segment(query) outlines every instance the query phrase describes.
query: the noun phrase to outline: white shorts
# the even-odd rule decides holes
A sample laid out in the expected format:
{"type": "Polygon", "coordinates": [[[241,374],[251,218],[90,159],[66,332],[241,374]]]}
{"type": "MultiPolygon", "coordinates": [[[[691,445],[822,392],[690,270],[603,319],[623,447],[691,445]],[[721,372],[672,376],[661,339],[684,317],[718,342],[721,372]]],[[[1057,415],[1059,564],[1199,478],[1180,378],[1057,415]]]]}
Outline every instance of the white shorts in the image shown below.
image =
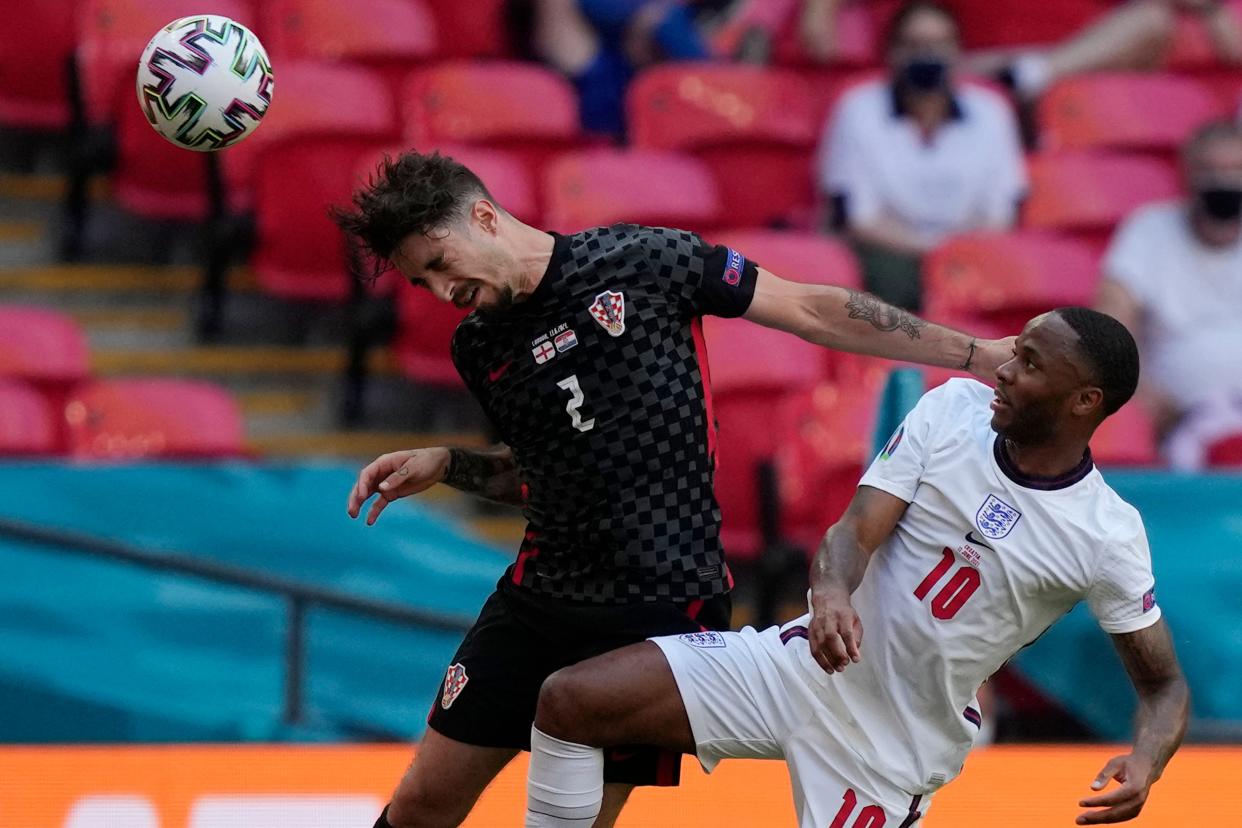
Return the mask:
{"type": "Polygon", "coordinates": [[[785,642],[806,636],[805,618],[759,632],[749,627],[739,632],[705,632],[649,639],[659,646],[668,660],[687,711],[699,761],[708,773],[724,758],[784,759],[788,764],[800,827],[808,828],[912,828],[926,812],[931,796],[914,796],[879,777],[821,723],[827,712],[815,697],[785,642]]]}

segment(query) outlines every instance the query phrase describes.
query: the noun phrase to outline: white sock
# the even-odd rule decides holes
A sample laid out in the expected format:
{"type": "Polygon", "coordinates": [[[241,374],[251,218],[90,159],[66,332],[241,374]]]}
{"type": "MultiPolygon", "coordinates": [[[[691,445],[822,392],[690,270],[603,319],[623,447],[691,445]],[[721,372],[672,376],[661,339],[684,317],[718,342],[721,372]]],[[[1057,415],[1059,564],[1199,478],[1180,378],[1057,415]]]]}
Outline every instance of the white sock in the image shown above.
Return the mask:
{"type": "Polygon", "coordinates": [[[525,828],[589,828],[601,810],[603,794],[603,750],[565,741],[547,735],[532,726],[531,735],[531,755],[528,774],[528,800],[525,828]]]}

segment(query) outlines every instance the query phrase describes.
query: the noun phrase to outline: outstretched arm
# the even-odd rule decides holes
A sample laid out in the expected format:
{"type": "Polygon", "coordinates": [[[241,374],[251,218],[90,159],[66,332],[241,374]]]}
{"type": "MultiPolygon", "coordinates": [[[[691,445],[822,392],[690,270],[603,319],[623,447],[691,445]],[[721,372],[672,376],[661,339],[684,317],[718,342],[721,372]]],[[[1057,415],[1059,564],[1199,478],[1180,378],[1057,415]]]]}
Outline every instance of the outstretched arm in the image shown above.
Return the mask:
{"type": "Polygon", "coordinates": [[[1167,625],[1162,619],[1149,627],[1132,633],[1111,635],[1114,645],[1139,696],[1133,747],[1131,753],[1111,758],[1092,783],[1093,790],[1102,790],[1112,778],[1122,784],[1116,789],[1081,801],[1079,806],[1096,809],[1083,812],[1076,821],[1081,825],[1121,822],[1136,817],[1142,809],[1152,784],[1159,779],[1166,765],[1180,744],[1186,729],[1189,711],[1189,690],[1177,661],[1167,625]]]}
{"type": "Polygon", "coordinates": [[[810,652],[823,669],[829,673],[842,671],[852,662],[861,661],[862,624],[851,604],[850,597],[862,580],[871,556],[875,550],[892,532],[908,505],[906,501],[874,487],[862,485],[858,488],[848,508],[839,521],[828,530],[812,563],[811,572],[811,592],[812,618],[809,631],[810,652]]]}
{"type": "Polygon", "coordinates": [[[935,366],[967,370],[985,382],[993,383],[995,370],[1011,357],[1012,339],[986,340],[929,322],[885,303],[870,294],[835,286],[806,284],[787,281],[760,267],[753,299],[744,317],[765,326],[787,331],[816,344],[845,351],[935,366]]]}
{"type": "Polygon", "coordinates": [[[521,486],[516,463],[508,446],[500,445],[491,449],[477,450],[441,447],[400,451],[382,455],[362,470],[348,498],[347,510],[351,517],[357,518],[363,505],[372,495],[379,494],[367,515],[366,523],[371,526],[390,502],[425,490],[439,482],[486,499],[514,505],[522,505],[521,486]]]}

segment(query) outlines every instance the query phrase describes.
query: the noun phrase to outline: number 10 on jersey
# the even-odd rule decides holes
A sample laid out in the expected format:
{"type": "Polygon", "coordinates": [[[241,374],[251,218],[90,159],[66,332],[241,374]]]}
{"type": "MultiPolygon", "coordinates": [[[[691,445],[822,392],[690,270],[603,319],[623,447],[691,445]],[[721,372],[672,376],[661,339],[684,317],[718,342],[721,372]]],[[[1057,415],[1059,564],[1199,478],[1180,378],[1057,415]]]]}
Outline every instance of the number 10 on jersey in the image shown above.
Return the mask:
{"type": "MultiPolygon", "coordinates": [[[[931,599],[930,604],[932,615],[939,620],[948,620],[955,616],[966,602],[980,586],[981,578],[979,570],[964,564],[949,579],[945,584],[931,599]]],[[[941,560],[914,590],[913,594],[921,601],[927,597],[933,586],[940,582],[956,560],[954,552],[947,547],[943,549],[941,560]]]]}
{"type": "Polygon", "coordinates": [[[557,383],[558,387],[571,393],[571,398],[566,404],[566,411],[570,416],[573,427],[580,431],[585,432],[590,430],[594,427],[595,419],[583,420],[580,409],[584,401],[584,396],[576,374],[567,377],[557,383]]]}

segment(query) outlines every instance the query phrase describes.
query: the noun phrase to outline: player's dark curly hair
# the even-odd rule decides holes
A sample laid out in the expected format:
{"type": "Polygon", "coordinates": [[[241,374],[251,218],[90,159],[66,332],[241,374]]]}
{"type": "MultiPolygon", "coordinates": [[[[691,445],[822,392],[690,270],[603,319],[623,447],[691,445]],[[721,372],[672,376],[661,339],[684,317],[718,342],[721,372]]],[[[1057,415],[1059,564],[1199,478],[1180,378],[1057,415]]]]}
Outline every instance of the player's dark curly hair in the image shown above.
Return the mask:
{"type": "Polygon", "coordinates": [[[1123,324],[1109,315],[1084,307],[1063,307],[1053,311],[1078,334],[1080,351],[1086,358],[1093,372],[1092,382],[1102,389],[1105,417],[1115,413],[1133,396],[1137,387],[1140,369],[1138,348],[1133,337],[1123,324]]]}
{"type": "Polygon", "coordinates": [[[450,158],[435,152],[426,154],[410,151],[393,158],[386,154],[366,184],[352,195],[353,208],[332,208],[332,218],[349,238],[356,265],[363,270],[362,278],[373,279],[391,267],[391,256],[403,240],[411,234],[440,230],[464,217],[470,205],[480,197],[496,203],[482,182],[470,169],[450,158]]]}

